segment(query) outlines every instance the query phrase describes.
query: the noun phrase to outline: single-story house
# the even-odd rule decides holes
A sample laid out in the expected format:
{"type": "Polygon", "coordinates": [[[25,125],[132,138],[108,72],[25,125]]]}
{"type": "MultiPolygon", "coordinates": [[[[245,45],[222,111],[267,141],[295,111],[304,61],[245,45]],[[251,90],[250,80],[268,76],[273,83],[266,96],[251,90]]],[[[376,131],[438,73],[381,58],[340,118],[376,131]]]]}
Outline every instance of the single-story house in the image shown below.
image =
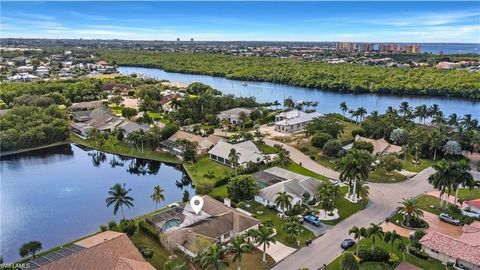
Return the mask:
{"type": "Polygon", "coordinates": [[[181,99],[182,97],[183,96],[179,93],[172,93],[170,94],[164,95],[160,101],[160,105],[161,105],[163,110],[167,112],[172,112],[176,110],[178,108],[174,108],[172,105],[172,101],[175,99],[181,99]]]}
{"type": "Polygon", "coordinates": [[[169,88],[176,89],[183,91],[187,90],[190,84],[182,82],[176,82],[164,81],[166,82],[161,82],[161,84],[169,88]]]}
{"type": "Polygon", "coordinates": [[[101,85],[102,89],[102,90],[108,93],[109,94],[113,94],[114,90],[118,89],[119,90],[121,91],[121,95],[125,96],[128,95],[128,91],[133,88],[132,85],[127,84],[115,83],[106,83],[101,85]]]}
{"type": "Polygon", "coordinates": [[[49,75],[49,71],[48,67],[42,66],[38,66],[40,67],[37,67],[36,71],[37,75],[42,76],[47,76],[49,75]]]}
{"type": "Polygon", "coordinates": [[[233,165],[229,160],[229,156],[231,149],[235,149],[239,156],[238,164],[245,167],[248,162],[252,162],[256,164],[265,161],[265,156],[252,141],[246,141],[239,143],[235,144],[231,144],[227,142],[222,141],[218,141],[218,143],[208,152],[211,159],[218,162],[228,166],[233,167],[233,165]]]}
{"type": "Polygon", "coordinates": [[[204,203],[200,212],[195,214],[189,202],[147,218],[147,222],[151,224],[166,236],[161,240],[165,246],[177,248],[192,258],[196,257],[199,253],[212,244],[217,243],[226,243],[233,237],[252,229],[258,228],[260,221],[250,216],[245,213],[235,209],[230,206],[230,200],[226,199],[225,204],[205,195],[203,197],[204,203]]]}
{"type": "Polygon", "coordinates": [[[166,140],[160,143],[162,149],[175,155],[181,157],[183,156],[183,152],[184,150],[182,146],[177,143],[180,140],[186,140],[195,143],[197,146],[197,154],[201,154],[205,153],[213,147],[221,138],[217,136],[213,135],[209,135],[208,137],[204,137],[183,131],[179,130],[174,134],[166,140]]]}
{"type": "Polygon", "coordinates": [[[220,112],[217,116],[217,117],[221,122],[223,119],[227,119],[230,123],[235,125],[241,122],[241,117],[240,117],[242,113],[246,115],[248,117],[250,114],[254,109],[250,108],[234,108],[232,109],[220,112]]]}
{"type": "Polygon", "coordinates": [[[475,200],[471,200],[463,202],[462,207],[463,214],[466,215],[478,218],[480,217],[480,199],[473,199],[475,200]]]}
{"type": "MultiPolygon", "coordinates": [[[[374,149],[372,153],[374,155],[381,155],[393,153],[400,153],[402,150],[402,148],[403,147],[388,143],[386,140],[382,138],[377,140],[364,137],[360,136],[361,135],[356,135],[355,137],[355,141],[362,141],[370,143],[374,146],[374,149]]],[[[348,151],[349,150],[353,147],[353,143],[349,144],[344,147],[343,148],[348,151]]]]}
{"type": "Polygon", "coordinates": [[[67,109],[70,111],[88,110],[92,110],[101,107],[103,103],[102,101],[90,101],[86,102],[82,102],[74,103],[67,109]]]}
{"type": "Polygon", "coordinates": [[[431,257],[440,260],[443,264],[452,263],[461,269],[480,270],[480,221],[476,221],[471,224],[463,226],[461,235],[457,237],[454,237],[440,233],[434,230],[427,230],[427,234],[419,241],[422,246],[422,250],[427,253],[431,257]]]}
{"type": "MultiPolygon", "coordinates": [[[[289,171],[285,169],[277,167],[273,167],[263,171],[263,172],[286,180],[278,182],[274,184],[261,189],[255,197],[255,201],[256,201],[266,206],[269,205],[275,205],[275,200],[277,197],[279,192],[287,192],[292,197],[291,204],[293,205],[298,204],[302,204],[304,200],[304,194],[308,193],[311,198],[315,197],[317,189],[321,182],[320,180],[289,171]]],[[[278,209],[283,212],[287,209],[278,209]]]]}
{"type": "Polygon", "coordinates": [[[280,113],[280,114],[276,115],[275,120],[275,130],[279,132],[289,133],[298,131],[302,130],[314,119],[323,116],[321,113],[315,112],[308,113],[295,109],[290,111],[280,113]]]}

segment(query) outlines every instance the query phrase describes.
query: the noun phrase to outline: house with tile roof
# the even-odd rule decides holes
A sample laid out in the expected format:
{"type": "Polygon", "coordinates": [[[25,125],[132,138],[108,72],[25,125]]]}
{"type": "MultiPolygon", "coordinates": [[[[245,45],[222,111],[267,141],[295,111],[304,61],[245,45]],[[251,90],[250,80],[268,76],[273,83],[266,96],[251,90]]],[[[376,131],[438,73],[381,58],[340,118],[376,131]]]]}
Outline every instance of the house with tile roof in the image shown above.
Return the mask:
{"type": "Polygon", "coordinates": [[[456,266],[462,269],[480,270],[480,221],[476,221],[471,224],[463,226],[461,235],[457,237],[453,237],[448,235],[443,234],[434,230],[428,230],[426,235],[421,238],[420,243],[422,246],[422,250],[427,253],[431,257],[440,260],[445,264],[452,263],[456,266]]]}
{"type": "Polygon", "coordinates": [[[229,155],[232,148],[239,154],[238,164],[245,167],[250,161],[256,164],[263,162],[265,160],[265,156],[252,141],[246,141],[235,144],[231,144],[227,142],[223,141],[219,141],[213,148],[208,151],[210,159],[228,166],[233,167],[233,165],[229,160],[229,155]]]}
{"type": "Polygon", "coordinates": [[[156,269],[151,264],[146,261],[125,233],[109,231],[105,231],[79,241],[73,244],[77,251],[68,255],[62,255],[58,252],[59,256],[52,257],[48,260],[43,260],[43,265],[41,256],[29,262],[29,269],[51,270],[66,269],[91,270],[91,269],[114,270],[152,270],[156,269]]]}
{"type": "Polygon", "coordinates": [[[254,109],[250,108],[235,108],[227,110],[220,112],[217,116],[217,117],[221,122],[223,119],[227,119],[231,124],[236,125],[240,123],[241,123],[241,115],[244,114],[248,117],[250,114],[254,109]]]}
{"type": "Polygon", "coordinates": [[[217,143],[222,139],[218,136],[212,135],[207,136],[209,137],[204,137],[187,132],[180,130],[174,134],[166,140],[165,140],[160,143],[162,150],[169,152],[174,155],[179,157],[183,157],[184,151],[183,146],[178,143],[181,140],[186,140],[196,144],[197,146],[197,154],[204,154],[209,150],[217,143]]]}
{"type": "Polygon", "coordinates": [[[304,129],[313,119],[323,116],[321,113],[315,112],[307,113],[296,109],[284,112],[283,112],[275,116],[275,131],[286,133],[290,133],[300,131],[304,129]]]}
{"type": "MultiPolygon", "coordinates": [[[[298,204],[302,204],[304,199],[304,194],[308,193],[312,199],[316,194],[317,189],[321,182],[320,180],[310,177],[295,173],[279,167],[273,167],[263,171],[264,174],[268,174],[284,180],[263,188],[259,192],[255,197],[255,201],[256,201],[266,206],[269,205],[275,205],[275,200],[277,197],[279,192],[285,192],[292,197],[291,204],[293,205],[298,204]]],[[[282,212],[288,209],[277,209],[282,212]]]]}
{"type": "MultiPolygon", "coordinates": [[[[364,137],[358,135],[356,136],[355,137],[355,141],[361,141],[371,143],[374,147],[374,149],[372,153],[374,155],[381,155],[393,153],[400,153],[402,150],[401,146],[399,146],[392,144],[388,143],[384,138],[378,139],[377,140],[364,137]]],[[[353,147],[353,143],[348,145],[347,145],[343,148],[348,151],[349,150],[353,147]]]]}

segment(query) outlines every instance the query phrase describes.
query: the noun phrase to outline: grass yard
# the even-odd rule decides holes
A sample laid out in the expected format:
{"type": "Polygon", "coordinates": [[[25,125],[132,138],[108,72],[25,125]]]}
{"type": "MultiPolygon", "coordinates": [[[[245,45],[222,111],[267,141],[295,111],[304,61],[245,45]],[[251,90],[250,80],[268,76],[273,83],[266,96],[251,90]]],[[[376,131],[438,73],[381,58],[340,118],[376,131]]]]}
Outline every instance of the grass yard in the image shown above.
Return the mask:
{"type": "Polygon", "coordinates": [[[368,180],[369,182],[382,183],[394,183],[404,181],[408,178],[407,177],[397,172],[395,172],[389,173],[392,175],[388,175],[386,170],[385,169],[381,167],[377,167],[374,171],[370,172],[368,180]]]}
{"type": "Polygon", "coordinates": [[[340,136],[339,139],[343,146],[344,145],[351,143],[354,139],[351,133],[352,133],[353,130],[361,128],[360,127],[360,125],[353,123],[341,120],[338,120],[338,124],[339,122],[342,126],[343,124],[343,132],[340,136]]]}
{"type": "Polygon", "coordinates": [[[221,179],[225,177],[227,173],[233,170],[229,167],[221,164],[217,162],[210,160],[208,156],[199,157],[198,161],[192,164],[190,163],[184,165],[184,166],[190,177],[195,184],[209,182],[216,182],[221,179]],[[210,179],[205,175],[210,171],[213,173],[214,177],[210,179]]]}
{"type": "Polygon", "coordinates": [[[422,195],[416,199],[418,207],[423,210],[434,214],[438,215],[446,210],[444,210],[440,209],[440,201],[438,197],[427,195],[422,195]]]}
{"type": "Polygon", "coordinates": [[[479,199],[480,197],[480,188],[474,188],[470,190],[471,189],[465,188],[460,188],[458,194],[459,200],[464,201],[468,200],[479,199]]]}
{"type": "Polygon", "coordinates": [[[121,142],[114,146],[108,141],[101,147],[95,142],[89,140],[83,139],[72,133],[71,132],[70,139],[71,142],[110,153],[128,156],[132,157],[148,159],[172,163],[180,164],[182,162],[174,156],[168,153],[164,152],[156,151],[149,148],[145,148],[143,153],[134,147],[121,142]]]}
{"type": "MultiPolygon", "coordinates": [[[[262,263],[262,256],[263,252],[260,250],[255,248],[249,253],[245,254],[242,256],[241,269],[253,269],[260,270],[269,269],[275,262],[267,253],[266,258],[267,262],[266,263],[262,263]]],[[[237,262],[233,262],[231,258],[229,258],[229,266],[226,268],[220,268],[223,269],[236,270],[238,265],[237,262]]]]}
{"type": "Polygon", "coordinates": [[[328,178],[324,176],[309,170],[290,160],[290,162],[283,167],[283,168],[291,171],[297,173],[307,176],[308,176],[321,180],[328,180],[328,178]]]}
{"type": "MultiPolygon", "coordinates": [[[[405,261],[422,269],[436,270],[445,269],[445,266],[439,261],[434,259],[424,260],[415,257],[405,252],[405,261]]],[[[394,269],[397,265],[390,265],[380,262],[365,262],[360,264],[360,269],[365,270],[382,269],[394,269]]],[[[327,266],[327,269],[341,269],[341,255],[332,262],[327,266]]],[[[390,243],[386,243],[382,241],[376,241],[376,246],[384,249],[390,253],[392,247],[390,243]]],[[[397,239],[397,243],[393,246],[393,253],[397,255],[400,260],[399,264],[403,259],[402,252],[398,250],[397,246],[399,242],[397,239]]],[[[358,243],[362,246],[367,247],[371,247],[372,244],[371,239],[363,239],[358,243]]],[[[357,245],[355,245],[348,250],[355,254],[357,245]]],[[[405,244],[408,244],[408,238],[402,238],[405,244]]]]}
{"type": "Polygon", "coordinates": [[[368,202],[368,200],[367,199],[363,199],[358,203],[353,203],[344,198],[348,191],[348,187],[345,186],[340,188],[340,194],[336,199],[336,207],[339,211],[339,215],[340,215],[339,219],[335,220],[327,221],[321,221],[324,223],[330,225],[334,225],[340,222],[359,211],[365,208],[368,202]]]}
{"type": "Polygon", "coordinates": [[[268,144],[255,143],[258,148],[265,154],[273,154],[278,153],[278,151],[275,147],[267,145],[268,144]]]}
{"type": "Polygon", "coordinates": [[[431,160],[427,159],[420,159],[420,164],[412,164],[413,156],[408,154],[407,159],[403,164],[403,169],[408,171],[415,172],[419,172],[433,165],[436,161],[431,160]]]}
{"type": "MultiPolygon", "coordinates": [[[[282,230],[282,226],[286,220],[277,216],[278,212],[274,210],[267,209],[266,207],[259,203],[254,201],[249,201],[244,203],[251,207],[242,206],[242,208],[251,213],[258,219],[263,222],[267,221],[271,221],[277,233],[276,240],[286,245],[294,248],[298,248],[297,243],[290,243],[286,240],[288,235],[282,230]]],[[[303,232],[296,240],[300,240],[300,244],[303,246],[305,241],[313,238],[316,236],[309,230],[305,228],[303,232]]]]}
{"type": "Polygon", "coordinates": [[[208,195],[214,198],[227,198],[228,196],[227,188],[227,184],[220,186],[213,189],[208,195]]]}

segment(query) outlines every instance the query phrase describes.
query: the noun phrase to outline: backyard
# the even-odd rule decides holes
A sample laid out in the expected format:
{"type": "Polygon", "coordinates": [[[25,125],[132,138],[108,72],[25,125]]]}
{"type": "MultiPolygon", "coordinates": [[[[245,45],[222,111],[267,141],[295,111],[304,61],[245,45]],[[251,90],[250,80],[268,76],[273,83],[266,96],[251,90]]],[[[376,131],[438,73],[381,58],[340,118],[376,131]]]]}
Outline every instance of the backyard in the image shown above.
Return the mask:
{"type": "Polygon", "coordinates": [[[198,184],[208,182],[212,182],[214,183],[224,178],[227,174],[233,170],[229,167],[216,162],[209,159],[208,155],[205,155],[198,158],[197,162],[193,163],[185,163],[184,167],[188,173],[194,184],[198,184]]]}

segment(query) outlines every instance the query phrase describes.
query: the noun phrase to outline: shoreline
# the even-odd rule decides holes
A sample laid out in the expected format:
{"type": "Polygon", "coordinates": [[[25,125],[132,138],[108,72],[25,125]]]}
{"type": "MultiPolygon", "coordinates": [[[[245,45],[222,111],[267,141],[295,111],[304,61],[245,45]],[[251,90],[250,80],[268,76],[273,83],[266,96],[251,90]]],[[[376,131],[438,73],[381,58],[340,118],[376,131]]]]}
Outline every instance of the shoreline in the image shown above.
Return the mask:
{"type": "Polygon", "coordinates": [[[0,152],[0,157],[10,156],[11,155],[23,153],[31,151],[39,150],[52,147],[57,146],[68,144],[69,144],[72,142],[68,140],[66,141],[64,141],[46,145],[44,145],[36,147],[22,149],[14,150],[10,151],[0,152]]]}

